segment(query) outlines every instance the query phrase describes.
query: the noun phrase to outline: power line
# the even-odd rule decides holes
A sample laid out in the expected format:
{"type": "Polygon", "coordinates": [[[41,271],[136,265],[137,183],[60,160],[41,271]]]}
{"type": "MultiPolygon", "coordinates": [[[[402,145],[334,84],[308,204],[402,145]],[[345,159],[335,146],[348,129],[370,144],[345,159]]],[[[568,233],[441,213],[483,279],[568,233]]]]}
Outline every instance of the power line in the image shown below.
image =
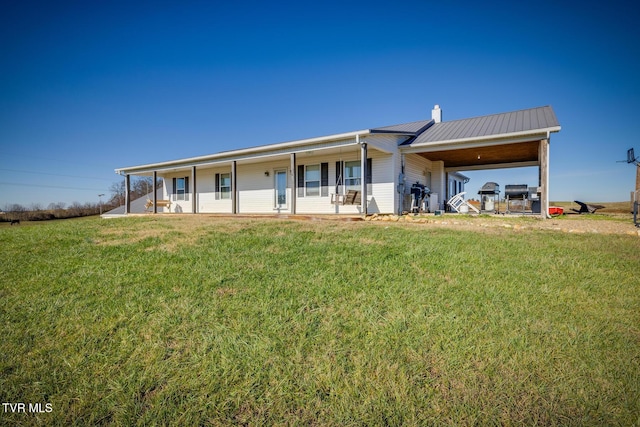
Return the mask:
{"type": "Polygon", "coordinates": [[[15,183],[7,182],[0,182],[0,185],[17,186],[33,187],[40,188],[45,188],[68,189],[72,190],[95,191],[105,191],[104,187],[99,189],[95,188],[84,188],[78,187],[58,186],[51,185],[33,184],[15,183]]]}
{"type": "Polygon", "coordinates": [[[109,181],[113,181],[112,179],[95,177],[82,176],[62,174],[50,173],[44,172],[30,171],[10,169],[0,168],[0,171],[12,172],[17,173],[24,173],[40,175],[57,176],[61,177],[65,177],[85,179],[102,180],[109,181]]]}

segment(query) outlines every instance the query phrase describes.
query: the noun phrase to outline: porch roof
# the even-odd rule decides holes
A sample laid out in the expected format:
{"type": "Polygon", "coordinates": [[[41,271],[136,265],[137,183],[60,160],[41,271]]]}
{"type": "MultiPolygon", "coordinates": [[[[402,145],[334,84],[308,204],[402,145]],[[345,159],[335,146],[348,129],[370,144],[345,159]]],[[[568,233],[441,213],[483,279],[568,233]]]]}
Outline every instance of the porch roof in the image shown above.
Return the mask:
{"type": "Polygon", "coordinates": [[[117,174],[145,174],[155,170],[169,170],[197,165],[211,164],[271,156],[283,155],[292,153],[303,152],[310,150],[327,149],[352,145],[356,144],[356,138],[374,134],[395,134],[412,138],[433,124],[434,120],[424,120],[409,123],[377,128],[368,129],[305,139],[233,150],[224,151],[208,155],[140,165],[114,169],[117,174]]]}
{"type": "Polygon", "coordinates": [[[414,147],[424,145],[439,145],[464,142],[471,140],[494,139],[535,134],[544,134],[548,132],[558,132],[561,128],[553,110],[549,105],[535,108],[465,119],[435,123],[419,135],[410,145],[414,147]]]}
{"type": "MultiPolygon", "coordinates": [[[[408,137],[400,145],[403,152],[411,152],[423,154],[433,160],[443,160],[446,167],[474,166],[510,162],[524,162],[537,160],[537,150],[531,142],[544,138],[551,132],[558,132],[560,127],[554,112],[550,106],[535,108],[473,118],[436,123],[433,119],[305,139],[220,152],[213,154],[114,169],[117,174],[147,174],[155,170],[170,170],[194,166],[260,158],[321,149],[329,149],[354,145],[358,137],[376,134],[392,134],[408,137]],[[505,155],[506,152],[490,146],[518,143],[528,142],[520,147],[518,156],[505,155]],[[473,146],[474,150],[464,150],[473,146]],[[480,152],[479,147],[487,147],[480,152]]],[[[508,152],[515,153],[513,145],[508,152]]]]}
{"type": "Polygon", "coordinates": [[[400,147],[404,153],[417,153],[433,161],[442,161],[447,170],[463,170],[486,169],[538,165],[540,161],[539,154],[539,142],[544,139],[549,139],[550,133],[557,132],[561,129],[553,109],[548,106],[458,120],[436,123],[400,147]]]}

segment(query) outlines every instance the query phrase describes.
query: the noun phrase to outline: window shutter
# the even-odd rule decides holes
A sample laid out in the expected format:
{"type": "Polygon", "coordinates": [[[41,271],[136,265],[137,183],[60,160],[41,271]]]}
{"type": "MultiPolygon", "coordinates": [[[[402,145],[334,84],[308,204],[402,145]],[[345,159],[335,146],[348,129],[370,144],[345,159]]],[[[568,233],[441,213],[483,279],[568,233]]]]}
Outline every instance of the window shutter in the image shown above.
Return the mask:
{"type": "Polygon", "coordinates": [[[298,165],[297,178],[297,185],[298,189],[297,191],[298,197],[304,197],[304,184],[305,180],[304,171],[304,165],[298,165]]]}
{"type": "Polygon", "coordinates": [[[177,178],[174,177],[172,181],[173,186],[172,187],[172,195],[173,201],[177,200],[176,193],[177,195],[177,178]]]}
{"type": "Polygon", "coordinates": [[[328,197],[328,179],[329,174],[328,169],[328,163],[321,163],[321,197],[328,197]]]}
{"type": "Polygon", "coordinates": [[[221,174],[217,173],[215,175],[215,200],[219,200],[220,198],[220,175],[221,174]]]}
{"type": "Polygon", "coordinates": [[[365,181],[367,185],[367,193],[370,195],[372,191],[372,160],[371,158],[367,158],[366,163],[366,170],[365,181]]]}
{"type": "Polygon", "coordinates": [[[184,178],[185,182],[185,195],[184,200],[187,201],[189,200],[189,177],[186,177],[184,178]]]}

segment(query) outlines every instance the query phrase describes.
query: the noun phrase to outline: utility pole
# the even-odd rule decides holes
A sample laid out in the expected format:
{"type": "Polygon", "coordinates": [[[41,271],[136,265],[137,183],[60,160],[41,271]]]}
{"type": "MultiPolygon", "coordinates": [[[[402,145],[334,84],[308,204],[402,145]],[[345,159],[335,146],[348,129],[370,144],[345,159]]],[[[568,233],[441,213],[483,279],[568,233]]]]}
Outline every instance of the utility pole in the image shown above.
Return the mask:
{"type": "Polygon", "coordinates": [[[100,194],[98,195],[99,199],[99,210],[101,216],[102,214],[102,198],[104,195],[105,194],[100,194]]]}

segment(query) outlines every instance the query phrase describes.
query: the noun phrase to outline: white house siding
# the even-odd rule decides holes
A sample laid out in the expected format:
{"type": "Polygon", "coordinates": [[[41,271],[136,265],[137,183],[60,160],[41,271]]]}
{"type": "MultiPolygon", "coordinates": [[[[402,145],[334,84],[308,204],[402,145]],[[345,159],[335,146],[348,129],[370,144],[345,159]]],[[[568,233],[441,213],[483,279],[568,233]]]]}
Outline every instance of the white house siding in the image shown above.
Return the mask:
{"type": "Polygon", "coordinates": [[[184,171],[168,174],[163,176],[164,181],[163,186],[164,191],[163,200],[171,200],[170,212],[175,213],[192,213],[192,192],[193,188],[191,174],[191,170],[186,170],[184,171]],[[189,180],[189,192],[185,194],[184,200],[177,200],[177,196],[173,192],[173,178],[183,178],[188,176],[189,180]]]}
{"type": "Polygon", "coordinates": [[[431,192],[438,195],[438,206],[429,207],[430,210],[441,209],[444,207],[444,203],[447,193],[447,179],[443,161],[431,161],[421,155],[415,154],[405,154],[405,191],[408,192],[412,184],[418,182],[429,187],[431,192]],[[425,176],[425,172],[430,173],[430,183],[429,176],[425,176]]]}
{"type": "MultiPolygon", "coordinates": [[[[303,214],[359,214],[361,210],[359,205],[332,205],[331,200],[331,193],[335,193],[336,177],[336,161],[360,161],[360,152],[351,152],[343,155],[308,156],[300,157],[296,164],[301,165],[311,165],[323,163],[328,163],[329,179],[328,196],[302,197],[296,197],[296,213],[303,214]]],[[[367,193],[368,205],[368,213],[394,213],[395,209],[394,195],[396,191],[394,181],[395,168],[393,155],[370,149],[367,156],[372,159],[372,179],[371,190],[367,193]]]]}
{"type": "Polygon", "coordinates": [[[425,158],[417,154],[407,154],[405,157],[405,187],[408,189],[417,182],[423,185],[429,186],[433,184],[428,181],[428,173],[431,172],[431,180],[433,180],[432,162],[425,158]]]}
{"type": "MultiPolygon", "coordinates": [[[[346,153],[325,154],[319,149],[314,156],[303,152],[297,156],[296,166],[328,163],[328,196],[304,197],[297,197],[297,182],[292,184],[292,180],[290,159],[269,160],[247,163],[238,162],[236,166],[237,212],[241,214],[260,213],[267,214],[292,212],[292,197],[296,195],[296,213],[305,214],[360,214],[360,205],[335,205],[331,203],[331,194],[336,192],[336,161],[360,161],[360,150],[353,147],[346,153]],[[279,170],[286,170],[288,175],[287,186],[287,207],[278,209],[275,204],[275,173],[279,170]]],[[[398,204],[398,197],[396,189],[399,170],[400,157],[398,153],[390,154],[374,149],[381,144],[390,150],[397,144],[398,137],[380,136],[370,136],[368,155],[372,160],[372,180],[367,196],[368,202],[368,213],[396,213],[398,204]]],[[[230,199],[216,199],[215,188],[215,173],[231,173],[231,165],[211,167],[198,167],[196,171],[196,204],[198,213],[232,213],[232,203],[230,199]]],[[[161,176],[164,180],[163,199],[172,200],[171,212],[191,213],[193,192],[194,187],[190,169],[184,171],[174,172],[161,176]],[[185,200],[177,200],[173,187],[173,178],[187,177],[189,181],[189,191],[185,196],[185,200]]]]}
{"type": "Polygon", "coordinates": [[[406,154],[404,157],[404,174],[405,180],[404,191],[403,210],[409,210],[411,206],[411,199],[410,188],[416,183],[427,186],[431,188],[432,177],[429,181],[429,173],[433,178],[432,166],[432,162],[425,158],[417,154],[406,154]]]}
{"type": "MultiPolygon", "coordinates": [[[[399,213],[402,211],[401,202],[401,196],[397,191],[399,180],[399,175],[401,171],[401,165],[402,159],[397,146],[411,137],[403,135],[379,134],[369,135],[364,139],[371,148],[377,148],[391,154],[391,162],[388,167],[391,174],[392,189],[389,201],[394,205],[392,209],[383,213],[399,213]]],[[[381,188],[380,191],[388,191],[381,188]]]]}
{"type": "Polygon", "coordinates": [[[196,178],[197,184],[196,188],[198,197],[197,204],[199,213],[232,213],[232,203],[231,199],[216,199],[215,188],[215,174],[231,173],[231,168],[228,166],[222,167],[202,169],[198,168],[196,172],[196,178]]]}
{"type": "Polygon", "coordinates": [[[236,168],[237,177],[236,179],[238,194],[238,213],[291,213],[290,161],[281,161],[264,162],[244,164],[238,164],[236,168]],[[275,201],[275,171],[284,169],[287,173],[287,205],[280,208],[277,207],[275,201]]]}

